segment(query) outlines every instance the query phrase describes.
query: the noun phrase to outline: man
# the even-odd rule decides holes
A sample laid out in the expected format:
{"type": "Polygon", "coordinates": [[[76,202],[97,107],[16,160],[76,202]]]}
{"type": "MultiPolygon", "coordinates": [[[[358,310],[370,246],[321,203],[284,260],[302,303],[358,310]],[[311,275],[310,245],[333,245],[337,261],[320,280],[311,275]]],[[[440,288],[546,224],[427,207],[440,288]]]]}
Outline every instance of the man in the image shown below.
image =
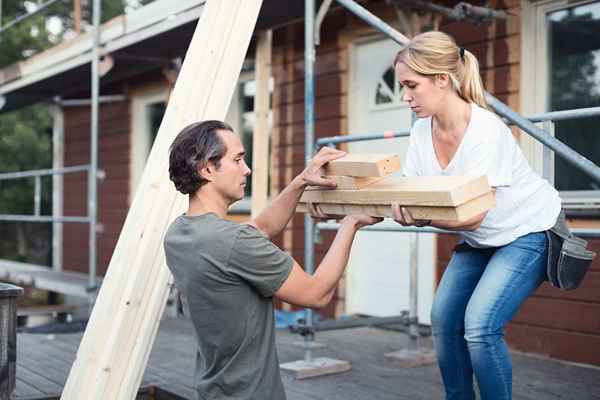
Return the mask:
{"type": "Polygon", "coordinates": [[[165,247],[167,263],[186,302],[197,334],[198,343],[195,382],[198,399],[232,399],[285,400],[275,343],[273,296],[287,302],[306,307],[322,307],[330,301],[344,270],[355,233],[360,227],[378,222],[380,219],[364,216],[345,217],[330,249],[314,275],[309,275],[289,256],[268,240],[282,231],[292,216],[303,191],[309,185],[335,187],[335,183],[318,175],[321,167],[326,163],[343,156],[344,152],[328,148],[322,149],[306,169],[291,182],[257,218],[246,224],[238,224],[225,219],[229,206],[243,197],[247,178],[251,172],[244,160],[244,149],[239,138],[226,123],[218,121],[205,121],[187,126],[175,139],[170,150],[170,178],[180,192],[189,195],[189,209],[172,223],[165,237],[165,247]]]}

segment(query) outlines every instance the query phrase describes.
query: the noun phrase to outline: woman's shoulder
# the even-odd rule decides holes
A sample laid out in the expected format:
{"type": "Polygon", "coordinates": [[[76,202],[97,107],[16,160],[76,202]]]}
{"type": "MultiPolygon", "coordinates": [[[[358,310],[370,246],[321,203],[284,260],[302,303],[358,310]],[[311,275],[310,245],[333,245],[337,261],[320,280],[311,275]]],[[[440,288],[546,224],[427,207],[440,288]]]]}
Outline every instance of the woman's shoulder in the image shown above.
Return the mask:
{"type": "Polygon", "coordinates": [[[506,139],[507,136],[512,136],[511,130],[498,115],[491,111],[479,106],[480,105],[473,104],[473,116],[472,114],[473,122],[472,126],[477,132],[477,136],[481,139],[486,140],[497,141],[502,139],[506,139]]]}

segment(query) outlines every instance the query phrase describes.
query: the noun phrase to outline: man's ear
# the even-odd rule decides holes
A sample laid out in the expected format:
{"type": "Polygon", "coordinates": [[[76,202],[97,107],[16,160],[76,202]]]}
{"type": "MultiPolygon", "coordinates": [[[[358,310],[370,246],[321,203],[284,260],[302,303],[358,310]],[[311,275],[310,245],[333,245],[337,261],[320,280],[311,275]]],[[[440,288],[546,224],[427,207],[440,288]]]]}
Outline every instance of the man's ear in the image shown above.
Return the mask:
{"type": "Polygon", "coordinates": [[[202,178],[207,181],[212,181],[214,177],[215,168],[214,164],[210,161],[209,161],[202,167],[198,167],[198,171],[197,171],[201,178],[202,178]]]}

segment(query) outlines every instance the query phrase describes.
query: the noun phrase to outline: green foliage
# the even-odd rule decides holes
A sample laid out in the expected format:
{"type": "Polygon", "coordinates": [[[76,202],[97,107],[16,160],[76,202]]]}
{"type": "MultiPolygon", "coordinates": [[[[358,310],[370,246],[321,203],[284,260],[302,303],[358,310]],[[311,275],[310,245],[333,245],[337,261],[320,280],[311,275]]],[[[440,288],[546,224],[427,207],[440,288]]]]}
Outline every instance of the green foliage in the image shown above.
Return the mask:
{"type": "MultiPolygon", "coordinates": [[[[51,118],[47,108],[43,105],[35,105],[19,111],[2,115],[0,119],[0,173],[50,168],[52,164],[51,118]]],[[[0,181],[0,214],[33,214],[34,178],[21,179],[6,181],[0,181]]],[[[47,177],[43,179],[43,196],[42,209],[48,211],[50,207],[50,184],[51,178],[47,177]]]]}

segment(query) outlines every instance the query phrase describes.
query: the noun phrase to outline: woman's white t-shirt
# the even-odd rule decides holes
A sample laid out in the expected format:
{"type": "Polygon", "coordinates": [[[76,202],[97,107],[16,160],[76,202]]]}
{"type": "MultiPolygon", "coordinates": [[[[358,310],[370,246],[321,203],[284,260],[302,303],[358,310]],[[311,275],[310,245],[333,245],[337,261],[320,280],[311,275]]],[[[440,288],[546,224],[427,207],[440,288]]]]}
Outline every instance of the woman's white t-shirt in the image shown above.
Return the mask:
{"type": "Polygon", "coordinates": [[[404,163],[403,172],[405,176],[436,176],[440,175],[455,176],[479,176],[486,175],[490,186],[496,188],[496,206],[488,212],[480,227],[473,231],[460,231],[466,242],[473,247],[493,247],[505,245],[528,233],[543,231],[553,227],[561,209],[561,201],[557,191],[530,168],[510,130],[497,115],[472,103],[472,114],[464,136],[454,156],[445,169],[441,169],[432,142],[431,117],[423,118],[416,121],[411,131],[408,150],[404,163]]]}

